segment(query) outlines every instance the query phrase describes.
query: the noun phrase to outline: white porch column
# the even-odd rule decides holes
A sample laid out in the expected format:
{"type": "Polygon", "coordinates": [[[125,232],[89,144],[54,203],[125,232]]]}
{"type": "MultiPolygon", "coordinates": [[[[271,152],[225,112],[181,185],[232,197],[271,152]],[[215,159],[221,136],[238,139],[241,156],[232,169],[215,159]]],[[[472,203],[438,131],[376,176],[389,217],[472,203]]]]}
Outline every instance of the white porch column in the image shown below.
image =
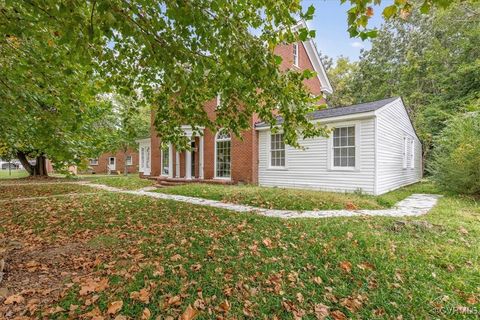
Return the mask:
{"type": "Polygon", "coordinates": [[[192,174],[191,170],[192,166],[192,157],[191,152],[190,150],[186,150],[185,153],[185,179],[189,179],[188,180],[192,179],[192,174]]]}
{"type": "Polygon", "coordinates": [[[168,147],[169,153],[169,161],[168,176],[169,178],[173,178],[173,150],[171,142],[168,147]]]}
{"type": "Polygon", "coordinates": [[[204,137],[205,136],[201,135],[199,137],[199,146],[198,150],[199,158],[199,177],[200,179],[204,179],[204,137]]]}
{"type": "Polygon", "coordinates": [[[180,177],[180,154],[177,150],[176,153],[176,162],[175,177],[178,178],[180,177]]]}

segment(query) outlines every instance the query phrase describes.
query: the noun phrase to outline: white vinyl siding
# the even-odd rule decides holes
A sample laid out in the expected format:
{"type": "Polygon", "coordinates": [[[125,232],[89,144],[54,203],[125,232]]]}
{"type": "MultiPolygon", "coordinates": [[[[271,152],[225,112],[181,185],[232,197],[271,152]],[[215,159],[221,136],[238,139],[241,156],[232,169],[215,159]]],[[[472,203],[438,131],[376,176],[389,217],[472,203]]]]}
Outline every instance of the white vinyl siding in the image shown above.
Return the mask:
{"type": "Polygon", "coordinates": [[[288,156],[288,167],[284,170],[270,170],[269,163],[269,154],[270,130],[259,131],[259,184],[263,186],[271,186],[315,189],[320,190],[352,192],[358,190],[368,193],[374,193],[374,119],[370,118],[351,122],[344,122],[328,123],[330,127],[350,126],[355,125],[356,131],[360,133],[355,139],[361,147],[357,149],[355,169],[346,170],[338,170],[330,165],[333,161],[329,147],[333,146],[332,138],[320,137],[298,141],[304,149],[297,149],[287,145],[284,150],[288,156]]]}
{"type": "Polygon", "coordinates": [[[381,194],[400,187],[417,182],[422,178],[422,146],[414,130],[407,113],[400,98],[387,106],[379,110],[377,114],[377,162],[378,166],[377,171],[377,188],[376,193],[381,194]]]}

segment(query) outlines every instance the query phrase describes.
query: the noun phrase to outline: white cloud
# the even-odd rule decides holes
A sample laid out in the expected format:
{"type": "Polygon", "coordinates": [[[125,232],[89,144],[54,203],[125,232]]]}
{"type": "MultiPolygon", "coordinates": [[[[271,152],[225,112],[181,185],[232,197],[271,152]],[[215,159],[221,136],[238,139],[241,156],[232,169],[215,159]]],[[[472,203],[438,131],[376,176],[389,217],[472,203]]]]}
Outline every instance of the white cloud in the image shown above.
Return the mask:
{"type": "Polygon", "coordinates": [[[354,48],[363,48],[365,47],[364,43],[359,41],[354,41],[356,42],[352,42],[350,45],[354,48]]]}

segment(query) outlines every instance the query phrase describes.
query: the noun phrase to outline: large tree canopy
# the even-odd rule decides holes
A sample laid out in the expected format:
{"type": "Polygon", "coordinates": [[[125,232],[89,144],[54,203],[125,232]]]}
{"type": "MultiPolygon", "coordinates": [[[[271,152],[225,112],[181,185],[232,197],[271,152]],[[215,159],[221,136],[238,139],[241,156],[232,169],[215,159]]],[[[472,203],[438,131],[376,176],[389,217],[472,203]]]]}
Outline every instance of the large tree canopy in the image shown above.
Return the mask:
{"type": "MultiPolygon", "coordinates": [[[[0,138],[7,147],[22,156],[47,156],[57,163],[72,162],[91,154],[91,146],[99,145],[103,135],[110,125],[104,116],[111,111],[111,106],[98,99],[99,95],[114,92],[136,100],[137,105],[152,105],[157,112],[155,124],[159,134],[164,140],[180,144],[185,142],[180,126],[186,124],[196,128],[200,126],[215,130],[223,126],[237,134],[250,125],[249,120],[252,113],[257,113],[265,120],[275,124],[274,112],[283,116],[285,137],[288,144],[295,145],[299,134],[305,137],[326,134],[325,129],[309,122],[306,114],[319,106],[303,85],[304,79],[314,76],[313,72],[280,71],[278,67],[281,59],[273,53],[274,47],[281,43],[303,40],[314,35],[313,31],[295,28],[299,19],[311,20],[314,12],[313,7],[302,8],[299,0],[280,1],[276,0],[191,0],[137,1],[117,0],[34,0],[22,1],[0,0],[1,67],[0,78],[0,138]],[[208,119],[202,104],[218,95],[222,97],[216,120],[208,119]]],[[[373,11],[368,5],[381,2],[377,0],[353,0],[348,16],[351,35],[373,36],[374,32],[367,30],[367,22],[373,11]]],[[[409,12],[409,1],[395,1],[393,6],[403,12],[409,12]]],[[[389,10],[383,12],[384,16],[396,16],[391,5],[389,10]]],[[[424,2],[444,3],[438,0],[424,2]]]]}

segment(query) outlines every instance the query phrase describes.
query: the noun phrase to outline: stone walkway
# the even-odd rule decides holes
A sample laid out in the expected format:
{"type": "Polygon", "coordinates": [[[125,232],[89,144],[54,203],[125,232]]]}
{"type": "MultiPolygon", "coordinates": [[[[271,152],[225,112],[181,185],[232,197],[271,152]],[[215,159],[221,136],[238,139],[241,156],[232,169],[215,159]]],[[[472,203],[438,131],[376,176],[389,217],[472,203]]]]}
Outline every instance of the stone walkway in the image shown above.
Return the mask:
{"type": "Polygon", "coordinates": [[[87,183],[80,184],[108,191],[149,197],[166,200],[170,200],[224,209],[239,212],[251,212],[271,217],[288,218],[314,218],[337,217],[368,216],[390,216],[394,217],[411,216],[417,216],[425,214],[433,208],[436,204],[441,195],[425,194],[414,194],[399,202],[393,208],[378,210],[325,210],[307,211],[287,210],[267,209],[237,204],[226,203],[219,201],[193,197],[158,193],[159,192],[151,192],[153,187],[149,187],[137,190],[124,190],[99,184],[87,183]]]}

